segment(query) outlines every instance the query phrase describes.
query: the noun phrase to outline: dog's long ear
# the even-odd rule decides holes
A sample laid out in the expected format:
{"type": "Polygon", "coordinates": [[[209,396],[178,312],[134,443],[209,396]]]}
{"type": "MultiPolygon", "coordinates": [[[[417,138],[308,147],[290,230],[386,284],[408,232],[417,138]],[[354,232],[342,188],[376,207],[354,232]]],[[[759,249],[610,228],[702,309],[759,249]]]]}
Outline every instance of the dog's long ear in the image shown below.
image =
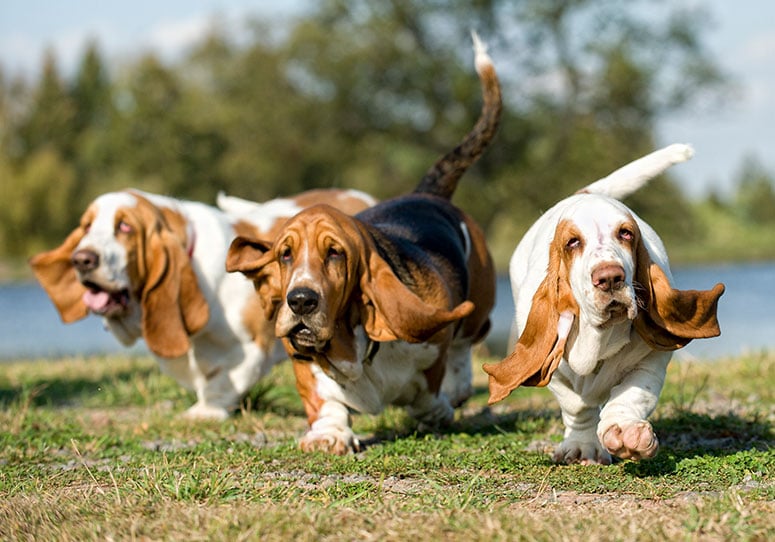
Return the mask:
{"type": "Polygon", "coordinates": [[[84,318],[88,313],[88,308],[82,299],[87,290],[79,281],[71,260],[71,256],[78,244],[85,234],[85,230],[80,226],[73,230],[59,247],[47,252],[40,253],[30,258],[29,263],[37,279],[53,302],[63,322],[70,323],[84,318]]]}
{"type": "Polygon", "coordinates": [[[364,308],[364,329],[372,340],[381,341],[402,340],[415,343],[425,341],[451,323],[467,316],[474,310],[473,302],[465,301],[450,310],[437,307],[423,300],[399,280],[386,261],[373,250],[364,253],[365,267],[361,273],[360,286],[364,308]]]}
{"type": "Polygon", "coordinates": [[[141,322],[144,338],[150,350],[161,357],[172,358],[184,355],[190,347],[190,336],[205,326],[209,318],[209,308],[200,288],[188,255],[182,243],[166,227],[162,226],[146,233],[144,261],[146,270],[145,286],[141,294],[142,317],[141,322]]]}
{"type": "Polygon", "coordinates": [[[556,233],[550,248],[550,257],[546,276],[533,296],[531,307],[525,327],[512,353],[498,364],[486,364],[482,367],[489,376],[489,404],[495,403],[503,399],[519,386],[544,386],[548,384],[553,373],[557,368],[564,354],[567,339],[579,310],[570,286],[567,265],[563,262],[562,251],[564,247],[560,234],[556,233]]]}
{"type": "Polygon", "coordinates": [[[232,242],[227,253],[226,268],[227,272],[240,272],[253,282],[261,301],[265,316],[269,320],[273,319],[282,300],[282,296],[279,272],[279,267],[272,250],[272,243],[245,236],[237,236],[232,242]]]}
{"type": "Polygon", "coordinates": [[[656,350],[672,351],[683,347],[693,339],[714,337],[721,334],[717,317],[717,307],[720,296],[724,293],[725,287],[720,282],[711,290],[678,290],[673,288],[664,272],[651,258],[641,236],[638,242],[636,253],[637,257],[635,282],[638,299],[639,312],[633,324],[636,330],[646,343],[656,350]]]}

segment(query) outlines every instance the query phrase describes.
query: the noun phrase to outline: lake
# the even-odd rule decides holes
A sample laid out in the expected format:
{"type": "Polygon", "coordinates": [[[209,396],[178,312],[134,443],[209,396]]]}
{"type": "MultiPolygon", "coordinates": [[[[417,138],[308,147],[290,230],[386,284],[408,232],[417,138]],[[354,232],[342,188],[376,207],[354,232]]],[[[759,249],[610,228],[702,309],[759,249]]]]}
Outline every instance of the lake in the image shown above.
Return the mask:
{"type": "MultiPolygon", "coordinates": [[[[719,318],[722,334],[719,338],[692,341],[687,347],[677,353],[677,357],[710,359],[766,349],[775,350],[775,269],[775,262],[757,264],[736,264],[678,268],[673,271],[676,286],[683,289],[709,289],[719,282],[726,284],[726,291],[719,302],[719,318]]],[[[92,316],[73,324],[66,325],[61,322],[53,305],[37,283],[0,285],[0,360],[44,358],[66,355],[87,355],[126,351],[109,332],[104,329],[100,318],[92,316]]],[[[498,298],[492,315],[493,327],[487,343],[494,355],[505,353],[510,324],[513,316],[513,304],[508,279],[502,276],[498,283],[498,298]]],[[[129,350],[135,353],[148,353],[141,341],[129,350]]]]}

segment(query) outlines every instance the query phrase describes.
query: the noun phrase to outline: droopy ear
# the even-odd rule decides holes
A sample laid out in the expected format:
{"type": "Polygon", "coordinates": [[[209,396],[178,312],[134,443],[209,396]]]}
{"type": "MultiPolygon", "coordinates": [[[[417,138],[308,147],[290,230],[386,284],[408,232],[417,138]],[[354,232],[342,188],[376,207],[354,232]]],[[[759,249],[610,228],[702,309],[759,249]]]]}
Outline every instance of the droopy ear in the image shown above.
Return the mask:
{"type": "Polygon", "coordinates": [[[498,364],[486,364],[482,367],[489,376],[489,404],[495,403],[505,398],[515,389],[521,385],[546,387],[564,355],[566,342],[579,309],[572,292],[568,276],[568,270],[562,260],[561,248],[557,235],[550,248],[550,258],[546,276],[534,295],[526,325],[512,353],[498,364]]]}
{"type": "Polygon", "coordinates": [[[256,290],[260,298],[267,320],[273,319],[282,300],[282,295],[279,268],[272,251],[272,243],[238,235],[232,242],[227,253],[226,268],[227,272],[241,272],[249,279],[253,281],[256,290]]]}
{"type": "Polygon", "coordinates": [[[29,259],[29,263],[37,279],[53,302],[58,311],[63,322],[70,323],[84,318],[88,313],[88,308],[82,300],[87,289],[78,281],[76,272],[71,261],[72,254],[85,233],[84,228],[78,227],[70,233],[61,246],[50,251],[38,254],[29,259]]]}
{"type": "Polygon", "coordinates": [[[367,269],[361,275],[360,284],[364,305],[364,329],[373,341],[389,341],[398,339],[413,343],[424,342],[447,325],[471,314],[474,309],[474,304],[467,300],[450,310],[440,309],[424,301],[399,280],[385,260],[373,252],[368,257],[367,269]]]}
{"type": "Polygon", "coordinates": [[[199,287],[196,276],[185,249],[169,230],[164,228],[151,232],[146,243],[146,259],[147,271],[144,291],[141,294],[142,316],[141,322],[144,338],[150,350],[161,357],[172,358],[184,355],[190,347],[189,336],[195,333],[205,326],[209,318],[209,307],[199,287]]]}
{"type": "Polygon", "coordinates": [[[686,345],[693,339],[714,337],[721,334],[717,317],[717,304],[725,289],[724,285],[719,283],[711,290],[678,290],[673,288],[663,270],[652,261],[641,238],[638,243],[636,273],[635,281],[637,286],[638,305],[641,309],[633,324],[636,330],[646,343],[656,350],[673,351],[686,345]]]}

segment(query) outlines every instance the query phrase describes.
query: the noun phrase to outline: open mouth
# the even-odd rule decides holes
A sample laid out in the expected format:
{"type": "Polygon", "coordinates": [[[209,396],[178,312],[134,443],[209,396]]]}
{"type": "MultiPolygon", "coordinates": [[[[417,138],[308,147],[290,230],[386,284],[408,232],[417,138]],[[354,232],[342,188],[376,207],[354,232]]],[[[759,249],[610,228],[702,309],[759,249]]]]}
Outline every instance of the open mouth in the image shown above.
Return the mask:
{"type": "Polygon", "coordinates": [[[288,336],[294,348],[300,352],[305,353],[310,353],[317,352],[320,343],[317,338],[314,332],[302,323],[301,323],[292,329],[288,336]]]}
{"type": "Polygon", "coordinates": [[[98,285],[89,281],[82,283],[87,289],[82,298],[85,305],[94,313],[104,316],[115,316],[126,311],[129,304],[129,293],[127,289],[123,289],[113,292],[105,290],[98,285]]]}

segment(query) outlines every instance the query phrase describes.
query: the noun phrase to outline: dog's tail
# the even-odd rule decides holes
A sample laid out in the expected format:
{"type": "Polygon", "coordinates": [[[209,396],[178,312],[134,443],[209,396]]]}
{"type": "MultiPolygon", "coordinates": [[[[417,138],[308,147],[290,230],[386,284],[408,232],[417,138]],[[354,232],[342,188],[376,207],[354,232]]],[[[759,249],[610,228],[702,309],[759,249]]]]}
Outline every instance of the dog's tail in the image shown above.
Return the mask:
{"type": "Polygon", "coordinates": [[[686,144],[672,144],[640,158],[618,169],[604,178],[600,179],[581,189],[576,193],[588,193],[605,195],[620,200],[635,192],[653,178],[662,173],[671,166],[688,160],[693,157],[694,152],[691,146],[686,144]]]}
{"type": "Polygon", "coordinates": [[[416,188],[414,193],[429,193],[450,199],[457,186],[458,181],[464,173],[482,154],[496,133],[500,119],[502,107],[501,91],[497,75],[492,60],[487,53],[485,44],[481,41],[476,33],[472,31],[473,45],[475,56],[475,67],[481,81],[483,96],[483,104],[480,116],[473,128],[457,146],[438,160],[425,174],[416,188]]]}

